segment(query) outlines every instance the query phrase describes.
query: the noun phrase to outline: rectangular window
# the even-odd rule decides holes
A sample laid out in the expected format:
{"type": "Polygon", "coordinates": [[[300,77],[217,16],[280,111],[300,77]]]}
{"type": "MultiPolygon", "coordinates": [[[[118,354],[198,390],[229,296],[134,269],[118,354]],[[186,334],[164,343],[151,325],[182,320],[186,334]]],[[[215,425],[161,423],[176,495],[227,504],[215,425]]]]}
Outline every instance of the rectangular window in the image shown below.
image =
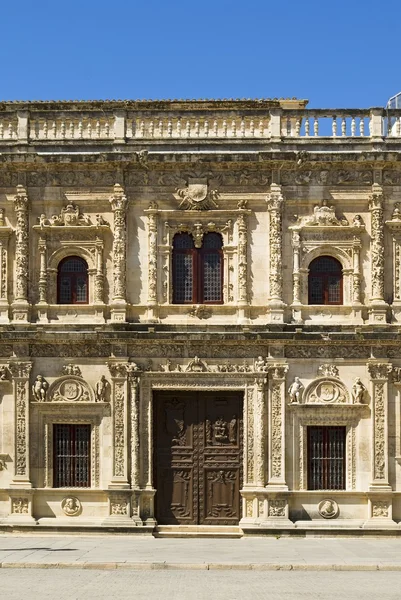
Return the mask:
{"type": "Polygon", "coordinates": [[[308,429],[308,490],[345,490],[345,457],[346,427],[342,426],[337,427],[333,426],[310,426],[308,429]]]}
{"type": "Polygon", "coordinates": [[[54,479],[54,487],[90,487],[90,445],[91,425],[54,424],[53,434],[54,438],[54,479]]]}

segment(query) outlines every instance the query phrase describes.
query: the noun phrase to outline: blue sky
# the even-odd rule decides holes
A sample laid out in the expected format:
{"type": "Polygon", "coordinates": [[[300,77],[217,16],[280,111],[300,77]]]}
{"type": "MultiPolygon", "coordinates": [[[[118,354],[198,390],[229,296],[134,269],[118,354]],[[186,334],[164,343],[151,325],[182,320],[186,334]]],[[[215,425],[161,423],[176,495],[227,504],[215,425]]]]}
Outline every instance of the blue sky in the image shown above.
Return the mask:
{"type": "Polygon", "coordinates": [[[14,0],[1,7],[1,42],[2,50],[0,99],[211,98],[290,97],[308,98],[312,107],[360,107],[383,106],[389,97],[401,90],[400,55],[401,1],[393,0],[379,3],[371,0],[304,1],[238,0],[164,0],[95,0],[14,0]]]}

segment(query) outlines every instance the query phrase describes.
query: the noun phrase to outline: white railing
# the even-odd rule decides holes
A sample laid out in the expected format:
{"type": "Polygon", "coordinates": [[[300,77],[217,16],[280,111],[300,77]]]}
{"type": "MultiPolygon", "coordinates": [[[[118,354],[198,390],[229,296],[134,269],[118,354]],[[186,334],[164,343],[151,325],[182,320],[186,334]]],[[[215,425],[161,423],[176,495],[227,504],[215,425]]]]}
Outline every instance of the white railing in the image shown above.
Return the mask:
{"type": "Polygon", "coordinates": [[[165,112],[159,108],[139,109],[118,109],[108,108],[103,111],[97,109],[70,110],[53,108],[46,110],[7,110],[0,113],[0,143],[17,142],[22,144],[54,142],[109,141],[115,144],[122,144],[136,141],[171,140],[205,141],[210,140],[270,140],[276,143],[299,139],[305,142],[319,139],[328,141],[345,139],[372,140],[377,142],[381,139],[401,139],[401,109],[307,109],[267,108],[242,111],[207,108],[197,111],[193,110],[181,111],[168,108],[165,112]]]}
{"type": "Polygon", "coordinates": [[[12,113],[9,115],[0,115],[0,141],[7,140],[18,140],[18,122],[17,115],[12,113]]]}
{"type": "Polygon", "coordinates": [[[29,136],[32,141],[39,140],[58,140],[62,141],[73,140],[105,140],[114,138],[114,117],[112,114],[108,117],[95,117],[90,114],[87,114],[54,116],[49,118],[47,117],[35,117],[30,120],[29,136]]]}
{"type": "Polygon", "coordinates": [[[369,111],[363,111],[359,110],[351,111],[336,111],[314,110],[310,110],[298,111],[286,111],[281,118],[281,133],[282,137],[328,137],[332,138],[343,137],[371,137],[371,116],[369,111]]]}
{"type": "Polygon", "coordinates": [[[270,137],[269,117],[226,115],[204,115],[200,116],[186,115],[144,114],[140,115],[130,114],[127,120],[126,137],[130,139],[203,139],[213,138],[217,139],[266,138],[270,137]]]}

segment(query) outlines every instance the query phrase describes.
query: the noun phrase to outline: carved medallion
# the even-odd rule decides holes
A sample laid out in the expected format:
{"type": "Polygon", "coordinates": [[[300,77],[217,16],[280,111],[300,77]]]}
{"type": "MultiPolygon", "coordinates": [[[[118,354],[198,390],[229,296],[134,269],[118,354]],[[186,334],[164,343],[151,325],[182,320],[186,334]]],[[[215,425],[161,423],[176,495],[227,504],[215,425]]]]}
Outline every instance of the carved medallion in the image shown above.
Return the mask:
{"type": "Polygon", "coordinates": [[[70,376],[65,376],[53,383],[49,391],[49,395],[50,401],[57,402],[95,402],[93,391],[85,381],[78,377],[70,376]]]}
{"type": "Polygon", "coordinates": [[[80,500],[75,497],[65,497],[61,503],[61,507],[64,513],[68,516],[78,516],[82,510],[82,506],[80,500]]]}
{"type": "Polygon", "coordinates": [[[337,517],[339,513],[339,507],[336,501],[329,499],[323,499],[318,505],[318,511],[321,516],[326,519],[329,519],[337,517]]]}
{"type": "Polygon", "coordinates": [[[343,384],[334,378],[320,379],[312,383],[305,392],[305,403],[318,403],[322,404],[339,403],[344,403],[349,402],[349,395],[343,384]]]}

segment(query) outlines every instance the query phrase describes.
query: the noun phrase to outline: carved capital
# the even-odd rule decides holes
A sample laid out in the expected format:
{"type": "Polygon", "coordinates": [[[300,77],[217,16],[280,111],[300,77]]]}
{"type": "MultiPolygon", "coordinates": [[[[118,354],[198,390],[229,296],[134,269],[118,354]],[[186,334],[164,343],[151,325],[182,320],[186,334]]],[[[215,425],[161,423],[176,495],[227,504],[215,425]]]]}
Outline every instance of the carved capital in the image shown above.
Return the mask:
{"type": "Polygon", "coordinates": [[[115,379],[137,378],[141,371],[141,369],[135,362],[129,363],[120,363],[109,362],[107,365],[109,369],[111,377],[115,379]]]}
{"type": "Polygon", "coordinates": [[[392,365],[389,363],[368,363],[368,369],[370,376],[372,380],[388,380],[389,376],[392,371],[392,365]]]}
{"type": "Polygon", "coordinates": [[[15,379],[29,379],[32,366],[32,362],[13,362],[8,362],[8,368],[14,380],[15,379]]]}
{"type": "Polygon", "coordinates": [[[270,193],[266,196],[266,200],[267,206],[269,211],[281,211],[283,206],[284,198],[282,193],[282,189],[280,185],[272,183],[270,187],[270,193]]]}
{"type": "Polygon", "coordinates": [[[286,375],[288,371],[288,365],[284,364],[275,364],[268,367],[268,372],[270,376],[273,380],[281,380],[281,381],[285,380],[286,375]]]}
{"type": "Polygon", "coordinates": [[[26,190],[22,185],[17,185],[17,193],[14,198],[14,208],[16,212],[23,211],[28,211],[29,203],[29,202],[26,190]]]}

